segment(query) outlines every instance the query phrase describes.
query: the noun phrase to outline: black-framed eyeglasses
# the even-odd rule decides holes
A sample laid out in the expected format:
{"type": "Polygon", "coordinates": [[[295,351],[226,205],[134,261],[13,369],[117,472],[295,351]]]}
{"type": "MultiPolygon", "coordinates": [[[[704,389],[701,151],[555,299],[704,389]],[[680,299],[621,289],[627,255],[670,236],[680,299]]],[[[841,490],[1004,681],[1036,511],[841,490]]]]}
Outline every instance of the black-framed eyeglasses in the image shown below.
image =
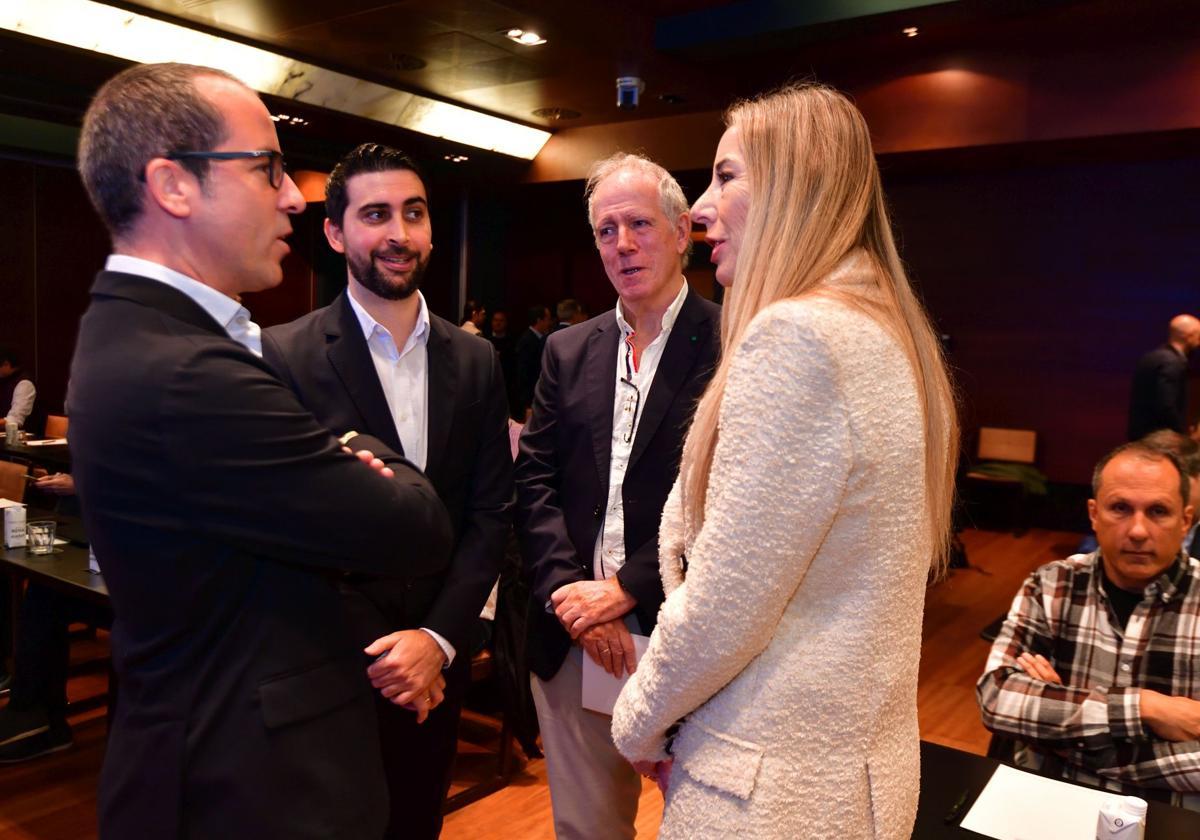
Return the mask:
{"type": "Polygon", "coordinates": [[[175,152],[165,155],[166,159],[175,160],[191,159],[224,161],[233,160],[266,158],[269,162],[268,171],[268,179],[272,188],[279,189],[282,184],[285,168],[282,152],[275,150],[259,150],[257,151],[187,151],[175,152]]]}
{"type": "Polygon", "coordinates": [[[620,378],[620,382],[632,389],[632,394],[625,398],[623,412],[629,416],[629,423],[624,438],[625,443],[631,443],[635,432],[640,406],[641,396],[640,389],[632,380],[634,372],[632,357],[632,344],[627,337],[625,360],[626,375],[620,378]]]}

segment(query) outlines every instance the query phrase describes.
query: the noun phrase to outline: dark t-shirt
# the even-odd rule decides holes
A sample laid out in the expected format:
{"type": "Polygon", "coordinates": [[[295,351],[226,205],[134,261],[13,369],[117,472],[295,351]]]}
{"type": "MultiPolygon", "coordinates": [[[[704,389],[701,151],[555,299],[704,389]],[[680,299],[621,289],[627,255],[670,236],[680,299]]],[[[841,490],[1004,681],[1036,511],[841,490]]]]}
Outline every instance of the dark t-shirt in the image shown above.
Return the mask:
{"type": "MultiPolygon", "coordinates": [[[[1102,578],[1102,584],[1109,603],[1118,620],[1122,632],[1136,607],[1143,600],[1144,594],[1140,592],[1131,592],[1123,589],[1114,584],[1105,572],[1102,578]]],[[[1174,580],[1180,570],[1180,560],[1177,558],[1165,574],[1169,579],[1174,580]]]]}

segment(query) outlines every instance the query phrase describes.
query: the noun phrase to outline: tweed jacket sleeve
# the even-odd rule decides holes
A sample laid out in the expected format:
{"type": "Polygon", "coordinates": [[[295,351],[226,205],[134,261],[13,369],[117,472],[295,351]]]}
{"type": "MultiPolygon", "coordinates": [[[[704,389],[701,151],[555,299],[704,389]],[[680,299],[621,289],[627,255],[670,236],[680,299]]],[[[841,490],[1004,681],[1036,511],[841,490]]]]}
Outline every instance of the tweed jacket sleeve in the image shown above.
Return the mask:
{"type": "MultiPolygon", "coordinates": [[[[808,305],[794,302],[766,309],[756,317],[733,357],[719,418],[719,440],[714,454],[703,524],[688,552],[686,581],[673,590],[664,603],[648,650],[623,690],[615,710],[612,730],[616,746],[630,760],[665,759],[668,729],[716,695],[766,648],[838,512],[854,455],[848,416],[841,396],[837,360],[815,324],[817,317],[808,305]]],[[[667,504],[668,517],[677,509],[672,501],[667,504]]]]}

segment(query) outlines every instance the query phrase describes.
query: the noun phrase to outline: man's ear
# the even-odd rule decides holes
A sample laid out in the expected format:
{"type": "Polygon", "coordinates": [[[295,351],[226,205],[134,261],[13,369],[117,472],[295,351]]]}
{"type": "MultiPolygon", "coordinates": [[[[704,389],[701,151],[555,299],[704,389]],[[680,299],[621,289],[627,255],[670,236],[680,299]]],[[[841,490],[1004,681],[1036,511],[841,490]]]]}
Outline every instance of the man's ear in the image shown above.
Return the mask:
{"type": "Polygon", "coordinates": [[[1094,532],[1096,530],[1098,507],[1097,503],[1095,499],[1089,499],[1087,503],[1088,516],[1094,532]]]}
{"type": "Polygon", "coordinates": [[[681,214],[677,221],[677,232],[678,236],[677,245],[677,252],[681,255],[686,252],[692,229],[690,213],[686,212],[681,214]]]}
{"type": "Polygon", "coordinates": [[[145,167],[145,176],[146,192],[150,199],[165,212],[176,218],[187,218],[193,213],[193,203],[200,192],[201,188],[198,178],[176,162],[165,158],[154,158],[145,167]]]}
{"type": "Polygon", "coordinates": [[[1194,506],[1190,504],[1183,509],[1183,521],[1185,533],[1191,526],[1194,520],[1194,506]]]}
{"type": "Polygon", "coordinates": [[[328,218],[325,218],[323,225],[323,230],[330,246],[336,253],[345,254],[344,236],[343,231],[328,218]]]}

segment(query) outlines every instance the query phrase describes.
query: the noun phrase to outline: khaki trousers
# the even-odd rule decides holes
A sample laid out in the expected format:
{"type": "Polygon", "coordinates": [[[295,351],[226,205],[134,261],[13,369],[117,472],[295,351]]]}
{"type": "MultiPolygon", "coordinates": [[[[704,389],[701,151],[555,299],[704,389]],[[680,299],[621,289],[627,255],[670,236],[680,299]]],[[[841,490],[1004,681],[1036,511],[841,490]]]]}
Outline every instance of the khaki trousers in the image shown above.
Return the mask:
{"type": "Polygon", "coordinates": [[[546,758],[556,836],[560,840],[631,840],[642,786],[640,777],[614,747],[611,736],[611,717],[581,708],[583,650],[573,645],[557,675],[547,682],[531,676],[532,689],[546,758]]]}

